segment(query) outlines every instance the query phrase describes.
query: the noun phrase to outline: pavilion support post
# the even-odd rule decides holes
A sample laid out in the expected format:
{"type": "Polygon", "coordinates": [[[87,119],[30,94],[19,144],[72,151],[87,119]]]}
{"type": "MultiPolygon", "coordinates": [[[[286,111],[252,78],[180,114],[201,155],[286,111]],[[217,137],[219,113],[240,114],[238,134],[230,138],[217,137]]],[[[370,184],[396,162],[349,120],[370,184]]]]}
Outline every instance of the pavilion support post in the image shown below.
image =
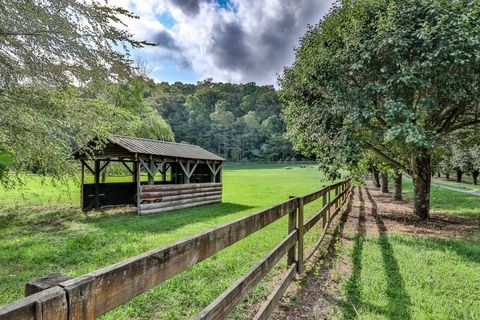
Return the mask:
{"type": "Polygon", "coordinates": [[[137,189],[136,196],[136,202],[137,210],[138,214],[140,214],[141,194],[141,190],[140,171],[140,162],[137,160],[135,160],[133,164],[134,168],[134,181],[136,184],[136,191],[137,189]]]}
{"type": "Polygon", "coordinates": [[[184,170],[185,175],[184,176],[184,183],[188,184],[189,182],[190,184],[190,175],[189,177],[190,169],[190,162],[187,162],[186,165],[186,170],[184,170]]]}
{"type": "Polygon", "coordinates": [[[182,162],[179,162],[184,174],[184,183],[186,184],[190,183],[190,179],[194,172],[198,164],[198,162],[197,161],[191,169],[190,162],[188,160],[184,166],[182,162]]]}
{"type": "Polygon", "coordinates": [[[211,178],[212,176],[211,180],[214,184],[216,182],[216,178],[215,169],[216,165],[217,164],[213,163],[212,173],[211,178]]]}
{"type": "Polygon", "coordinates": [[[100,184],[99,186],[100,180],[100,160],[95,160],[94,165],[94,181],[95,187],[94,196],[95,208],[98,209],[99,209],[100,205],[99,196],[100,190],[100,184]]]}
{"type": "Polygon", "coordinates": [[[152,158],[150,158],[149,161],[148,165],[150,170],[147,170],[148,178],[148,184],[150,185],[154,185],[154,175],[151,174],[154,172],[155,172],[156,167],[154,162],[152,158]]]}
{"type": "Polygon", "coordinates": [[[207,164],[207,165],[211,172],[211,182],[215,182],[214,183],[218,180],[216,178],[219,172],[221,172],[221,168],[222,166],[220,163],[217,168],[216,165],[216,164],[214,161],[211,165],[208,161],[207,164]]]}
{"type": "Polygon", "coordinates": [[[85,169],[84,160],[81,160],[81,174],[80,199],[80,207],[83,211],[84,207],[84,187],[85,173],[85,169]]]}
{"type": "Polygon", "coordinates": [[[164,183],[166,182],[166,178],[167,164],[165,163],[163,163],[162,168],[162,182],[164,183]]]}

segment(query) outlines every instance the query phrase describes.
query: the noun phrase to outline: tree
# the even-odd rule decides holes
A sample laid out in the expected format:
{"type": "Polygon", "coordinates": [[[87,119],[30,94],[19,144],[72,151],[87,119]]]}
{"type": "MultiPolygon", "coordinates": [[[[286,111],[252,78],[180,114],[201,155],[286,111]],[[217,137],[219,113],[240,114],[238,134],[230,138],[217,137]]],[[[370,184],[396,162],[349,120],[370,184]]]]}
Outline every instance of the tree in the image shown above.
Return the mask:
{"type": "Polygon", "coordinates": [[[71,83],[75,80],[82,83],[95,79],[110,79],[121,80],[131,73],[129,48],[145,46],[149,43],[132,39],[131,35],[124,27],[123,18],[138,18],[124,8],[109,6],[107,1],[98,1],[88,2],[73,0],[20,1],[15,0],[0,3],[0,74],[0,89],[14,88],[23,83],[49,85],[57,86],[71,83]],[[119,46],[124,51],[118,51],[119,46]]]}
{"type": "Polygon", "coordinates": [[[33,168],[40,173],[60,176],[66,172],[74,172],[74,165],[68,162],[72,147],[80,145],[94,137],[105,138],[122,123],[129,122],[131,114],[114,107],[101,98],[86,97],[82,91],[86,85],[99,80],[121,82],[132,76],[130,49],[150,44],[134,40],[124,27],[123,18],[137,18],[127,10],[111,6],[105,1],[47,0],[43,1],[28,1],[14,0],[0,2],[0,148],[9,154],[17,170],[33,168]]]}
{"type": "Polygon", "coordinates": [[[480,11],[471,9],[480,7],[480,0],[445,1],[441,0],[346,0],[337,3],[327,16],[317,25],[309,29],[296,52],[295,65],[286,69],[279,80],[282,88],[282,98],[286,105],[285,114],[290,136],[297,148],[316,155],[322,163],[338,169],[346,163],[355,165],[367,150],[374,152],[385,160],[391,167],[405,172],[412,176],[414,187],[414,213],[422,219],[428,217],[430,204],[430,187],[432,172],[432,152],[442,138],[459,129],[480,124],[479,90],[480,48],[478,41],[480,11]]]}

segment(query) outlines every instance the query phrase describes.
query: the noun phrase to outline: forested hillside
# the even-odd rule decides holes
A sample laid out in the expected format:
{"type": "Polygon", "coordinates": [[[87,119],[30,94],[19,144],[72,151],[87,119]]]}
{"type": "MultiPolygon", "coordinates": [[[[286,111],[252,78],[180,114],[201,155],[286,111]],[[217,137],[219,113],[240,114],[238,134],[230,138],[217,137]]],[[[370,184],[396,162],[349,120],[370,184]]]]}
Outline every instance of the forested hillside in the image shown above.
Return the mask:
{"type": "Polygon", "coordinates": [[[177,142],[185,142],[199,145],[212,151],[230,160],[261,160],[270,161],[300,159],[300,155],[293,151],[291,143],[283,137],[285,126],[281,116],[281,106],[277,94],[272,86],[258,86],[253,83],[241,84],[215,83],[210,80],[206,80],[195,84],[185,84],[178,82],[171,85],[167,83],[155,84],[151,81],[149,92],[146,92],[147,101],[153,106],[170,125],[177,142]]]}

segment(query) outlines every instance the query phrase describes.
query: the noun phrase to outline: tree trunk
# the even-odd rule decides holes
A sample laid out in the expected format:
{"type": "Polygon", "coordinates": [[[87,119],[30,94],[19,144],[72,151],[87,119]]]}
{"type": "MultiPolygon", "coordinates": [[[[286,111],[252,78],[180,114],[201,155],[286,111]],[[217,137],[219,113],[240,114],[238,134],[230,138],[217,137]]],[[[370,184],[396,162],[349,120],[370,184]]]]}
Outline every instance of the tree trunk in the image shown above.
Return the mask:
{"type": "Polygon", "coordinates": [[[450,176],[450,174],[451,173],[447,172],[445,174],[446,179],[449,180],[450,176]]]}
{"type": "Polygon", "coordinates": [[[474,185],[478,185],[478,177],[480,173],[480,171],[478,170],[474,170],[472,173],[473,183],[474,185]]]}
{"type": "Polygon", "coordinates": [[[456,172],[456,182],[457,182],[461,183],[462,181],[462,177],[463,173],[462,171],[457,169],[456,172]]]}
{"type": "Polygon", "coordinates": [[[375,169],[372,170],[373,183],[376,188],[380,188],[380,185],[379,172],[375,169]]]}
{"type": "Polygon", "coordinates": [[[393,196],[393,200],[397,201],[401,201],[403,199],[402,196],[402,173],[398,173],[394,176],[395,182],[395,184],[393,196]]]}
{"type": "Polygon", "coordinates": [[[441,173],[439,171],[437,174],[438,179],[439,178],[441,178],[441,173]]]}
{"type": "Polygon", "coordinates": [[[388,174],[384,173],[382,173],[381,176],[381,192],[383,193],[387,193],[389,192],[388,187],[388,174]]]}
{"type": "Polygon", "coordinates": [[[430,201],[431,173],[431,155],[429,151],[424,150],[417,155],[413,156],[413,174],[412,176],[414,188],[414,214],[422,219],[426,219],[429,217],[430,201]]]}

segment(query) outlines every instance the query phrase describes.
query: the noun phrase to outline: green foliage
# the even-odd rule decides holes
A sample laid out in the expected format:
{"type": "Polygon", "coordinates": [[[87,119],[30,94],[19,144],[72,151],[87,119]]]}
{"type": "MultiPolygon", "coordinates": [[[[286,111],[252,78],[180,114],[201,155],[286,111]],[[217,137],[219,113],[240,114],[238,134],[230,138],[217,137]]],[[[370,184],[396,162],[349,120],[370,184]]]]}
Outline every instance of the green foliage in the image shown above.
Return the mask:
{"type": "Polygon", "coordinates": [[[12,164],[12,160],[10,154],[7,153],[7,152],[0,150],[0,182],[3,178],[4,173],[12,164]]]}
{"type": "MultiPolygon", "coordinates": [[[[21,87],[0,96],[0,104],[2,111],[0,115],[0,147],[13,157],[13,166],[17,172],[28,171],[50,176],[63,177],[65,173],[73,173],[75,169],[75,163],[68,161],[75,146],[83,144],[93,137],[105,137],[111,132],[133,119],[132,114],[113,106],[102,99],[83,97],[80,89],[73,87],[67,87],[46,90],[39,87],[21,87]]],[[[14,182],[14,179],[6,179],[10,182],[14,182]]]]}
{"type": "Polygon", "coordinates": [[[0,73],[0,92],[23,84],[60,85],[70,84],[74,81],[84,83],[93,79],[109,79],[122,80],[131,75],[129,50],[133,47],[141,47],[149,43],[133,40],[122,21],[125,17],[136,18],[133,14],[123,8],[110,6],[107,1],[96,1],[90,2],[63,0],[29,1],[14,0],[0,3],[0,73]],[[122,53],[116,48],[123,48],[122,53]]]}
{"type": "Polygon", "coordinates": [[[338,2],[327,16],[317,25],[311,28],[302,40],[296,54],[295,64],[286,70],[280,79],[283,100],[287,103],[285,113],[289,130],[289,135],[300,150],[316,155],[326,168],[336,169],[347,163],[355,165],[364,155],[365,150],[373,151],[384,159],[389,165],[418,176],[425,176],[424,172],[418,172],[414,160],[420,155],[429,156],[442,138],[459,129],[480,123],[479,93],[480,79],[477,72],[480,64],[479,11],[480,2],[476,0],[446,1],[439,0],[360,0],[338,2]]]}
{"type": "Polygon", "coordinates": [[[215,83],[208,79],[193,85],[177,83],[171,85],[164,83],[156,85],[152,90],[149,101],[167,121],[170,125],[175,135],[176,141],[197,144],[230,160],[264,160],[273,161],[290,159],[294,158],[301,159],[301,155],[294,151],[292,145],[283,135],[285,131],[285,125],[280,115],[282,106],[273,87],[269,86],[258,86],[253,83],[241,84],[235,84],[215,83]]]}
{"type": "MultiPolygon", "coordinates": [[[[19,173],[26,171],[61,178],[76,173],[76,162],[70,161],[73,150],[84,145],[93,138],[104,139],[112,134],[124,134],[171,141],[175,139],[170,127],[152,106],[147,103],[143,96],[146,89],[143,81],[134,80],[125,84],[96,83],[86,87],[79,88],[71,86],[48,90],[38,87],[23,87],[0,95],[0,105],[3,111],[0,115],[2,126],[0,130],[0,146],[12,156],[14,169],[19,173]]],[[[5,185],[18,183],[17,175],[3,180],[5,185]]]]}
{"type": "MultiPolygon", "coordinates": [[[[73,149],[96,137],[101,141],[113,132],[132,132],[140,135],[173,140],[173,134],[167,125],[154,109],[143,102],[144,81],[128,81],[134,74],[131,66],[130,49],[143,46],[149,43],[133,40],[122,21],[125,17],[136,18],[133,14],[122,8],[110,6],[106,1],[72,1],[68,0],[24,1],[14,0],[0,3],[0,125],[0,148],[11,156],[10,172],[21,173],[25,171],[62,178],[75,172],[76,164],[69,160],[73,149]],[[104,91],[102,95],[92,94],[98,81],[113,92],[104,91]],[[119,100],[120,104],[110,101],[112,96],[119,100]]],[[[11,185],[19,182],[13,175],[5,175],[5,163],[0,169],[3,185],[11,185]]]]}

